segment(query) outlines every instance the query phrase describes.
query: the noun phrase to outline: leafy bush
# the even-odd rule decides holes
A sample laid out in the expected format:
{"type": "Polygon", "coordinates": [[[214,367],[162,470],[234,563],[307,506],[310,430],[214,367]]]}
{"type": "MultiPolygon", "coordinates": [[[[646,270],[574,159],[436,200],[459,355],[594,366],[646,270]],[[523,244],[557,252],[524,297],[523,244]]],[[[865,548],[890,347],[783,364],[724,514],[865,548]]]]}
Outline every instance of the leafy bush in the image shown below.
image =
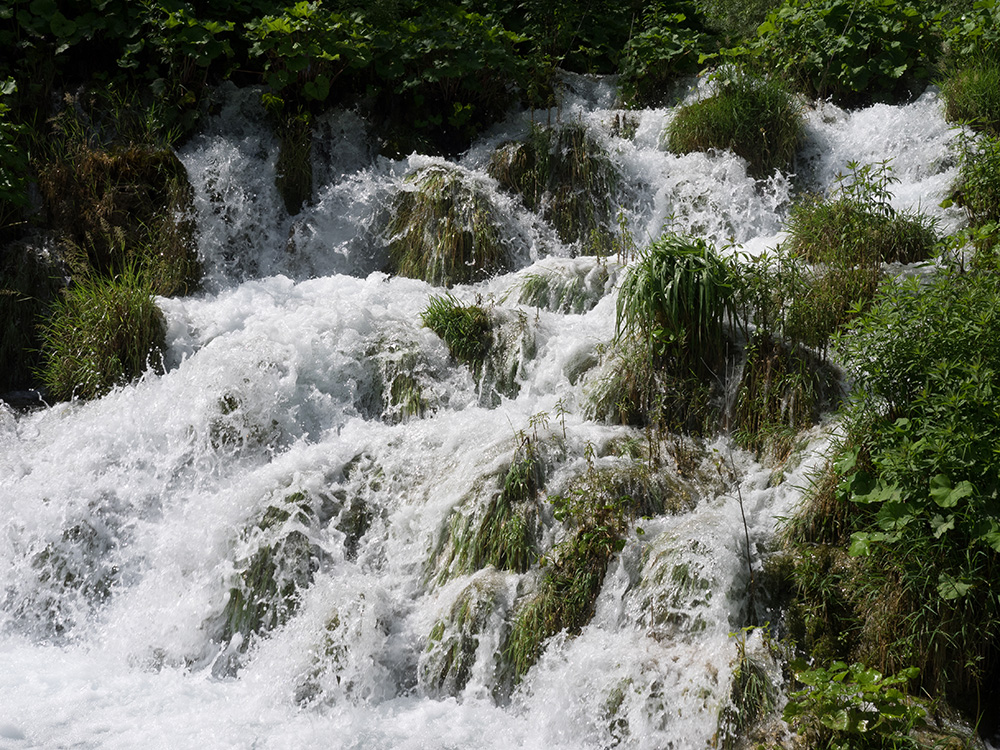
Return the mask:
{"type": "Polygon", "coordinates": [[[777,79],[757,76],[738,68],[727,67],[713,76],[714,90],[711,96],[680,107],[667,129],[667,146],[675,154],[714,149],[729,150],[747,160],[749,173],[757,177],[765,177],[777,169],[788,169],[795,154],[800,137],[802,121],[798,105],[777,79]]]}
{"type": "Polygon", "coordinates": [[[88,277],[77,281],[53,305],[52,311],[40,330],[44,363],[40,376],[50,396],[62,400],[74,398],[92,399],[102,396],[116,386],[127,384],[149,369],[157,371],[162,368],[161,353],[165,346],[165,320],[153,300],[150,283],[131,267],[110,278],[88,277]]]}
{"type": "Polygon", "coordinates": [[[873,650],[882,660],[920,665],[926,688],[969,701],[992,681],[1000,661],[1000,599],[995,584],[1000,564],[1000,453],[1000,420],[994,396],[1000,386],[1000,287],[995,269],[971,273],[947,272],[923,288],[917,280],[893,284],[836,344],[856,385],[850,423],[853,446],[837,461],[838,493],[854,505],[851,553],[871,562],[870,569],[895,570],[898,581],[888,589],[901,606],[894,629],[881,635],[883,642],[873,650]]]}
{"type": "Polygon", "coordinates": [[[963,144],[960,156],[960,174],[957,189],[957,199],[967,213],[974,243],[981,256],[986,259],[1000,241],[1000,138],[985,137],[977,140],[968,140],[963,144]]]}
{"type": "Polygon", "coordinates": [[[891,750],[920,747],[910,734],[913,729],[922,725],[926,711],[913,704],[897,686],[904,686],[920,672],[915,668],[908,668],[888,677],[863,665],[835,661],[827,668],[806,669],[803,662],[796,663],[796,680],[807,687],[791,695],[783,714],[784,720],[795,724],[798,733],[809,735],[811,747],[845,750],[891,750]]]}
{"type": "Polygon", "coordinates": [[[781,0],[696,0],[696,5],[704,16],[709,27],[719,32],[723,38],[734,41],[753,36],[759,26],[766,18],[769,12],[781,3],[781,0]]]}
{"type": "Polygon", "coordinates": [[[668,104],[676,96],[679,77],[696,73],[700,67],[699,56],[712,48],[711,40],[707,34],[693,27],[683,13],[665,13],[653,5],[645,12],[642,30],[630,38],[624,49],[620,66],[619,96],[625,106],[638,108],[668,104]]]}
{"type": "Polygon", "coordinates": [[[758,29],[758,36],[749,46],[765,67],[811,96],[822,98],[831,97],[840,104],[857,105],[876,100],[894,101],[911,97],[924,87],[932,72],[939,46],[930,23],[919,7],[904,0],[785,0],[758,29]]]}

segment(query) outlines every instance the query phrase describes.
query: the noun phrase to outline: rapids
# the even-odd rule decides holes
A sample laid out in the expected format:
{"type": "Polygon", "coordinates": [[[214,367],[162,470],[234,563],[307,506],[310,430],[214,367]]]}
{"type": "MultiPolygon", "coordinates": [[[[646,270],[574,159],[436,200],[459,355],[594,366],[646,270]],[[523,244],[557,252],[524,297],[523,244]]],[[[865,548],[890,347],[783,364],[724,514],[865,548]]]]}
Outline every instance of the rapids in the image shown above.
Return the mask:
{"type": "MultiPolygon", "coordinates": [[[[484,170],[494,147],[525,132],[532,119],[581,123],[604,144],[622,178],[613,202],[621,207],[619,221],[642,244],[666,227],[704,237],[732,252],[757,253],[777,245],[796,190],[828,191],[849,162],[892,161],[894,207],[928,212],[946,233],[962,223],[957,208],[940,208],[958,171],[936,91],[906,106],[879,105],[849,113],[827,104],[809,109],[795,175],[755,182],[730,153],[670,155],[659,144],[671,109],[617,112],[610,83],[571,77],[558,111],[513,116],[456,161],[457,167],[488,192],[503,218],[517,271],[451,291],[461,300],[492,302],[511,323],[517,387],[511,395],[490,394],[420,320],[438,288],[382,273],[387,252],[378,224],[409,171],[442,160],[416,154],[397,161],[375,155],[363,122],[350,112],[330,116],[315,128],[313,201],[298,216],[288,216],[274,186],[276,141],[266,128],[256,92],[229,90],[210,124],[178,152],[194,188],[200,254],[208,275],[202,294],[157,300],[168,322],[167,369],[91,403],[70,402],[26,414],[0,411],[0,748],[566,748],[704,748],[716,743],[739,647],[768,660],[758,631],[741,643],[749,615],[746,533],[758,573],[782,518],[792,514],[836,427],[832,420],[802,435],[793,459],[779,467],[759,463],[723,438],[689,449],[697,458],[682,482],[690,510],[638,521],[609,567],[591,622],[575,638],[559,633],[513,691],[501,685],[499,656],[516,604],[537,585],[539,573],[454,569],[447,553],[456,519],[477,513],[525,440],[545,447],[545,493],[558,493],[589,467],[619,465],[618,447],[642,432],[589,419],[585,406],[602,346],[613,338],[619,259],[576,258],[544,222],[498,188],[484,170]],[[307,548],[308,571],[296,571],[295,609],[259,638],[227,630],[224,613],[239,576],[260,551],[292,543],[307,548]],[[470,591],[489,604],[461,675],[442,669],[433,630],[470,591]],[[584,281],[587,298],[574,312],[557,312],[516,302],[527,277],[541,272],[584,281]],[[400,414],[387,394],[392,378],[404,366],[420,386],[421,416],[400,414]],[[262,521],[275,506],[305,499],[310,505],[284,522],[285,538],[262,521]]],[[[541,545],[549,550],[565,532],[546,510],[541,545]]]]}

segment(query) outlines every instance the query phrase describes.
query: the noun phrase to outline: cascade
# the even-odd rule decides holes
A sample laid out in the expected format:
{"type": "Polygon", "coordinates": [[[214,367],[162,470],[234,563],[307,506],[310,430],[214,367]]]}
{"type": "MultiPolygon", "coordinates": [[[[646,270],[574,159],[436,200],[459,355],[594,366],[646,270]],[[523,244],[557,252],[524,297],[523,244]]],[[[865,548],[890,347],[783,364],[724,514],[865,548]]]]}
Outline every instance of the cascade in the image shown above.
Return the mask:
{"type": "Polygon", "coordinates": [[[489,171],[491,155],[544,121],[582,127],[607,162],[612,236],[624,226],[640,246],[670,228],[752,256],[777,245],[795,190],[829,191],[849,161],[893,161],[895,208],[927,212],[948,232],[962,222],[958,209],[939,207],[956,176],[949,129],[933,89],[911,104],[846,112],[826,103],[809,110],[795,177],[749,178],[742,160],[727,153],[672,155],[660,146],[672,109],[619,112],[607,81],[570,78],[558,111],[512,116],[454,162],[416,154],[397,161],[376,155],[367,145],[364,122],[345,112],[318,123],[313,136],[313,200],[289,217],[275,186],[275,146],[254,91],[228,91],[217,116],[178,153],[190,176],[205,285],[196,296],[157,299],[168,323],[166,369],[91,402],[71,402],[20,415],[0,405],[0,693],[0,747],[593,748],[703,748],[718,743],[739,652],[772,669],[761,631],[742,629],[773,615],[749,590],[773,547],[779,519],[792,514],[837,427],[829,420],[801,434],[791,458],[778,466],[757,460],[724,437],[701,441],[678,437],[653,460],[643,429],[594,419],[588,406],[615,328],[616,295],[629,255],[585,256],[489,171]],[[506,259],[504,269],[447,289],[388,271],[392,201],[426,169],[445,170],[492,207],[492,227],[506,259]],[[582,489],[613,504],[626,494],[643,499],[609,542],[602,570],[588,573],[594,600],[579,627],[563,626],[522,647],[530,659],[514,667],[531,604],[542,601],[575,537],[565,518],[582,489]],[[486,366],[462,365],[422,318],[432,298],[484,308],[489,321],[486,366]],[[481,529],[489,522],[522,545],[523,557],[497,553],[481,529]]]}

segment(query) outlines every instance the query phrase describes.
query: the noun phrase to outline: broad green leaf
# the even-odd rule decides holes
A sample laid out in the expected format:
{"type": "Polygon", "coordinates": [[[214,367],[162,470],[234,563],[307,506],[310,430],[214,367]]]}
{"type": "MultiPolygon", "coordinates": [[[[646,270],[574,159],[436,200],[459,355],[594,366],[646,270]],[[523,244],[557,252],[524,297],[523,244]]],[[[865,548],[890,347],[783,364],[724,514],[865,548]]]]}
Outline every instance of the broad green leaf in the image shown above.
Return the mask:
{"type": "Polygon", "coordinates": [[[939,474],[930,479],[930,493],[932,498],[939,507],[946,508],[955,507],[960,499],[974,494],[974,487],[965,479],[953,488],[951,480],[946,474],[939,474]]]}
{"type": "Polygon", "coordinates": [[[945,573],[939,574],[939,583],[937,589],[940,596],[946,600],[954,600],[965,596],[972,587],[972,583],[967,583],[953,577],[945,573]]]}

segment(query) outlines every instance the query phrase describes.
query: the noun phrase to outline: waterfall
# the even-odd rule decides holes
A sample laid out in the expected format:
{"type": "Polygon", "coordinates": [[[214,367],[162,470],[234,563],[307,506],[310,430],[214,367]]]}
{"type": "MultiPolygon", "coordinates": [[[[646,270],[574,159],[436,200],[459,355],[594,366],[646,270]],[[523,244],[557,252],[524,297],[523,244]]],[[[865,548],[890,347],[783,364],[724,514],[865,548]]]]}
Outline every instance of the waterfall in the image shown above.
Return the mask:
{"type": "Polygon", "coordinates": [[[254,91],[229,91],[217,115],[178,152],[192,183],[205,285],[196,296],[157,299],[168,323],[167,368],[93,402],[70,402],[22,415],[0,408],[0,734],[0,748],[672,748],[713,747],[729,696],[741,630],[752,622],[749,585],[773,547],[779,519],[793,513],[837,426],[828,421],[803,434],[791,459],[775,467],[722,439],[678,439],[646,479],[672,510],[631,521],[605,572],[589,619],[578,633],[556,632],[520,680],[511,676],[505,650],[518,612],[543,587],[544,567],[469,563],[476,524],[507,502],[549,564],[570,533],[545,497],[571,494],[578,483],[646,472],[642,429],[592,420],[587,409],[604,348],[615,335],[616,285],[628,258],[576,257],[575,248],[487,173],[491,153],[543,121],[578,124],[602,147],[615,176],[611,231],[624,226],[641,246],[667,228],[704,237],[718,246],[755,254],[776,246],[796,190],[829,191],[849,161],[892,161],[895,207],[926,212],[947,232],[962,223],[958,209],[941,207],[957,173],[941,103],[933,89],[912,104],[846,112],[824,103],[809,109],[796,174],[754,181],[739,158],[727,153],[672,155],[660,143],[672,110],[617,111],[609,82],[574,77],[557,111],[511,116],[454,163],[416,154],[397,161],[376,155],[357,116],[337,113],[314,128],[313,200],[290,217],[275,189],[275,144],[254,91]],[[509,379],[503,389],[457,362],[420,316],[442,288],[387,273],[386,215],[411,174],[427,165],[446,165],[490,200],[513,270],[449,290],[457,301],[486,305],[498,321],[496,371],[509,379]],[[530,459],[538,489],[532,500],[506,500],[505,484],[520,461],[530,459]],[[263,576],[275,586],[266,602],[254,586],[263,576]],[[547,280],[542,297],[526,291],[538,278],[547,280]]]}

